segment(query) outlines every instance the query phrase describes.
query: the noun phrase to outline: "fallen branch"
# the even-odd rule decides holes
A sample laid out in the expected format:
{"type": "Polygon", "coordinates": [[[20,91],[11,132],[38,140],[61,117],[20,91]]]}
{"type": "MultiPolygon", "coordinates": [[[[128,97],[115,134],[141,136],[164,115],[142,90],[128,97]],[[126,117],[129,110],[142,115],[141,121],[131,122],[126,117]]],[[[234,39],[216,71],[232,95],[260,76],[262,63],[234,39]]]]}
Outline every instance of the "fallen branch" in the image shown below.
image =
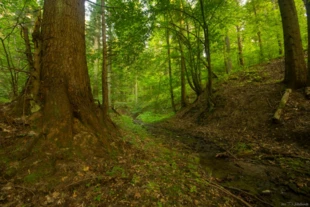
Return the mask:
{"type": "Polygon", "coordinates": [[[281,115],[284,108],[289,98],[289,96],[292,91],[291,89],[286,89],[286,90],[283,96],[275,113],[272,120],[273,120],[274,123],[280,123],[281,121],[281,115]]]}
{"type": "Polygon", "coordinates": [[[229,191],[229,190],[226,189],[222,186],[213,182],[209,181],[210,185],[227,194],[238,200],[244,204],[244,205],[248,207],[252,207],[252,205],[247,202],[238,196],[237,196],[229,191]]]}
{"type": "Polygon", "coordinates": [[[242,193],[246,194],[256,199],[264,204],[268,205],[269,206],[273,206],[272,204],[268,203],[256,196],[252,194],[242,190],[238,188],[226,186],[222,186],[225,188],[241,192],[242,193]]]}

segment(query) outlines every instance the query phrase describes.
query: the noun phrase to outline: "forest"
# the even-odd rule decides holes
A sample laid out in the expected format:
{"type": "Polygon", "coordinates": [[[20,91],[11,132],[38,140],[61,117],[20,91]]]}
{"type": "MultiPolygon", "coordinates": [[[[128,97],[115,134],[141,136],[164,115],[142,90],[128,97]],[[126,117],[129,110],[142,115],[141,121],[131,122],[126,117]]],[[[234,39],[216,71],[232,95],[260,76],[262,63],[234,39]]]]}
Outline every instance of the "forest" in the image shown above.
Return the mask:
{"type": "Polygon", "coordinates": [[[0,8],[0,206],[7,207],[58,206],[78,207],[113,206],[199,206],[203,207],[214,206],[310,206],[310,73],[308,52],[310,48],[310,0],[1,0],[0,8]]]}

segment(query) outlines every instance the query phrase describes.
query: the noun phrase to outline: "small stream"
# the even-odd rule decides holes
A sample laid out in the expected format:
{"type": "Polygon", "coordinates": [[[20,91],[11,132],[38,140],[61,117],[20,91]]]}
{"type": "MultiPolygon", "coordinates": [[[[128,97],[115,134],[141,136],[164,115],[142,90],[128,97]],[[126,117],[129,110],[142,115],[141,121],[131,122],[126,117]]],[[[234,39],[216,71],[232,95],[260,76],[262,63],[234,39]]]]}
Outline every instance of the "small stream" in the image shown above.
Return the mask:
{"type": "Polygon", "coordinates": [[[186,134],[182,134],[152,125],[144,124],[144,125],[151,134],[158,136],[164,137],[168,142],[179,141],[186,145],[186,150],[190,149],[194,152],[199,154],[200,158],[200,164],[215,182],[224,187],[236,195],[243,197],[243,199],[251,201],[251,203],[255,202],[257,206],[310,206],[310,178],[308,183],[304,184],[307,187],[299,187],[302,185],[295,182],[298,176],[306,176],[292,170],[283,169],[280,165],[267,164],[260,160],[252,156],[253,157],[239,159],[231,156],[223,149],[211,141],[208,141],[201,137],[193,136],[186,134]]]}

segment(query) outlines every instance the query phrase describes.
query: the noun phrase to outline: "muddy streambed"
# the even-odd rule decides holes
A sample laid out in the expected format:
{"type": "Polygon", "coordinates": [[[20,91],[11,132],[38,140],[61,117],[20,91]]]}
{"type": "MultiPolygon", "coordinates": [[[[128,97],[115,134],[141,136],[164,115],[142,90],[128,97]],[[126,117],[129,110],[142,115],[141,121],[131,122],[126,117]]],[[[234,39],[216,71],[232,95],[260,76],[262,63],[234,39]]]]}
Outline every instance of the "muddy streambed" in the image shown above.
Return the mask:
{"type": "Polygon", "coordinates": [[[164,137],[164,140],[173,145],[173,142],[181,142],[186,146],[184,150],[199,154],[201,166],[209,176],[211,181],[225,188],[235,195],[256,206],[310,206],[310,160],[296,157],[266,156],[262,154],[254,154],[238,156],[233,154],[219,146],[213,142],[201,137],[193,136],[189,134],[182,134],[152,125],[145,125],[148,131],[156,137],[164,137]]]}

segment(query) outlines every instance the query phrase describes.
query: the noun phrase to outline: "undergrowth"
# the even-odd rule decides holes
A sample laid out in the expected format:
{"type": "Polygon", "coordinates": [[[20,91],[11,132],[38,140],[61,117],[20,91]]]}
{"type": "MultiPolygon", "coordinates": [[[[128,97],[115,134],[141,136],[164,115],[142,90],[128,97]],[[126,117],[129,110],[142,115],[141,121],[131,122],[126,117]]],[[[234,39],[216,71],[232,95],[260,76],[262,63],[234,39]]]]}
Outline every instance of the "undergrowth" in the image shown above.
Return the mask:
{"type": "Polygon", "coordinates": [[[174,115],[173,112],[163,114],[159,114],[148,111],[146,112],[145,112],[139,115],[137,118],[143,122],[148,123],[152,123],[161,121],[165,119],[169,118],[174,115]]]}

